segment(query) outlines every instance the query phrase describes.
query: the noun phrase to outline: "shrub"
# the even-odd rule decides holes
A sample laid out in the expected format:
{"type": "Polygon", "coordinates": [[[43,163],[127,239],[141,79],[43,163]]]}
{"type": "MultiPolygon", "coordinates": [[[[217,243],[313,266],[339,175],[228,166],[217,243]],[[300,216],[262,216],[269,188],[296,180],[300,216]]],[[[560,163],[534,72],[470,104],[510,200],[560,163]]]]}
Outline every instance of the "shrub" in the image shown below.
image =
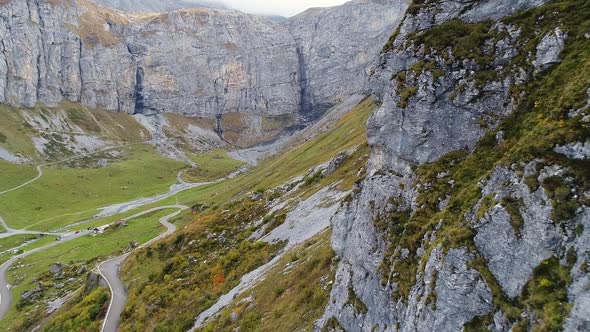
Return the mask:
{"type": "Polygon", "coordinates": [[[507,196],[502,199],[502,205],[507,211],[511,217],[511,224],[517,236],[520,236],[522,228],[524,224],[524,220],[520,212],[520,208],[523,204],[522,200],[518,200],[513,197],[507,196]]]}
{"type": "Polygon", "coordinates": [[[534,269],[533,276],[526,286],[523,292],[523,299],[522,303],[535,313],[533,324],[533,331],[560,331],[563,321],[568,317],[571,306],[568,302],[567,291],[567,287],[571,283],[571,279],[568,268],[561,266],[557,257],[552,257],[542,262],[534,269]]]}
{"type": "Polygon", "coordinates": [[[415,95],[417,94],[418,88],[417,86],[406,86],[401,89],[399,93],[400,97],[400,100],[398,104],[398,107],[402,108],[406,108],[407,107],[409,103],[409,99],[415,95]]]}
{"type": "Polygon", "coordinates": [[[528,187],[531,192],[535,192],[540,187],[540,183],[537,175],[531,175],[526,177],[525,176],[524,182],[528,187]]]}
{"type": "Polygon", "coordinates": [[[552,218],[554,222],[560,222],[572,219],[575,215],[579,205],[574,199],[570,188],[561,176],[550,176],[543,180],[543,186],[552,202],[553,211],[552,212],[552,218]]]}

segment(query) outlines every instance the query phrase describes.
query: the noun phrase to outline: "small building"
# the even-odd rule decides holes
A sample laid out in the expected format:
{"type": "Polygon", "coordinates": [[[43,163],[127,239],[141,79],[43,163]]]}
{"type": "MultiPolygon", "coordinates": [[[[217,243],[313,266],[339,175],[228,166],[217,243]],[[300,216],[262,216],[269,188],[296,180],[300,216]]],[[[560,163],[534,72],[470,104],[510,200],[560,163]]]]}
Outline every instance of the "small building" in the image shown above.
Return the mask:
{"type": "Polygon", "coordinates": [[[94,231],[95,234],[101,234],[105,232],[105,231],[111,227],[110,223],[105,225],[101,226],[95,228],[94,231]]]}

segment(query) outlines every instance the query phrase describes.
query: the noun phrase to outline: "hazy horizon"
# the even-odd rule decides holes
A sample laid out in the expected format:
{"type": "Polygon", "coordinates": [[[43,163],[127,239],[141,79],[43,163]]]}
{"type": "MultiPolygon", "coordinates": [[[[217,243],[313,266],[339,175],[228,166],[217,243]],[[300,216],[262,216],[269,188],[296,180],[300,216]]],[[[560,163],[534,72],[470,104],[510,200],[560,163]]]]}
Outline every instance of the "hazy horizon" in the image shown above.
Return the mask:
{"type": "Polygon", "coordinates": [[[277,15],[287,17],[296,15],[310,8],[317,7],[328,7],[343,4],[349,0],[287,0],[279,1],[257,0],[221,0],[221,2],[229,7],[248,13],[254,14],[271,15],[277,15]]]}

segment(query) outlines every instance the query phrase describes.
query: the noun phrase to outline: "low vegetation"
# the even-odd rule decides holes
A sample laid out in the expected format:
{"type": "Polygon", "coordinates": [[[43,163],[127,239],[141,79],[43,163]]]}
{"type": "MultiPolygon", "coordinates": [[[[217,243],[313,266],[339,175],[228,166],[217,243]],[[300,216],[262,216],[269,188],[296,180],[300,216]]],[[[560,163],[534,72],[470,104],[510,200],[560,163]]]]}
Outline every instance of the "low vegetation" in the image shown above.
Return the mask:
{"type": "Polygon", "coordinates": [[[553,257],[542,262],[533,272],[533,276],[524,289],[522,297],[522,304],[535,314],[529,324],[533,326],[532,332],[551,331],[562,331],[562,325],[569,314],[571,306],[568,301],[567,289],[571,281],[570,272],[571,266],[562,266],[557,257],[553,257]]]}
{"type": "MultiPolygon", "coordinates": [[[[518,109],[494,129],[489,129],[473,151],[454,151],[435,162],[416,167],[416,184],[421,188],[417,201],[418,208],[402,223],[398,215],[393,215],[379,225],[390,223],[402,227],[394,230],[396,239],[391,245],[382,266],[384,282],[396,283],[398,290],[394,297],[404,300],[416,282],[416,277],[428,259],[430,251],[440,243],[444,249],[466,247],[476,252],[473,240],[475,231],[471,228],[467,217],[481,199],[481,205],[475,216],[481,217],[493,206],[499,203],[509,212],[515,232],[519,234],[524,222],[520,211],[521,201],[510,196],[496,203],[492,197],[482,197],[480,186],[498,166],[509,167],[537,160],[541,166],[559,166],[565,171],[558,176],[547,178],[540,183],[537,174],[522,179],[532,191],[542,187],[552,201],[553,221],[560,224],[571,223],[577,209],[582,203],[573,191],[584,192],[590,187],[588,162],[568,158],[553,151],[554,146],[587,140],[590,135],[589,124],[581,119],[588,111],[587,102],[588,76],[590,72],[590,42],[584,35],[590,28],[587,18],[590,13],[590,5],[585,1],[556,1],[503,20],[523,30],[518,46],[519,54],[525,57],[532,53],[542,36],[555,28],[557,19],[562,30],[567,32],[568,37],[561,64],[539,74],[528,83],[513,88],[518,109]],[[425,235],[437,229],[437,239],[426,246],[424,255],[416,255],[425,235]],[[438,204],[449,195],[447,206],[440,211],[438,204]],[[410,254],[402,257],[398,251],[403,248],[409,250],[410,254]],[[503,132],[503,140],[497,140],[497,132],[503,132]]],[[[555,257],[537,267],[522,297],[513,301],[507,298],[482,259],[479,258],[471,263],[483,276],[494,295],[494,305],[508,316],[509,320],[523,327],[531,325],[533,331],[558,331],[569,312],[565,291],[569,282],[569,266],[561,266],[555,257]],[[523,319],[521,314],[525,311],[535,319],[523,319]]],[[[484,52],[484,41],[499,37],[489,21],[472,24],[459,21],[450,21],[436,28],[414,34],[411,39],[417,46],[424,44],[426,48],[439,53],[449,48],[455,59],[472,59],[484,73],[494,55],[484,52]]],[[[517,57],[509,64],[507,71],[520,66],[532,72],[530,61],[517,57]]],[[[467,328],[479,331],[492,317],[485,316],[474,319],[467,328]]]]}
{"type": "Polygon", "coordinates": [[[45,168],[43,177],[27,186],[13,192],[0,196],[0,212],[10,226],[17,229],[26,228],[33,230],[47,231],[93,216],[99,212],[97,208],[131,200],[135,198],[150,196],[167,191],[170,185],[176,183],[176,173],[186,166],[182,163],[162,157],[153,147],[145,145],[139,145],[123,149],[124,156],[122,160],[109,164],[105,167],[85,168],[60,168],[55,166],[45,168]]]}
{"type": "Polygon", "coordinates": [[[208,153],[195,154],[191,159],[196,163],[196,166],[184,172],[183,179],[188,182],[204,182],[217,180],[226,176],[239,169],[244,163],[233,159],[228,156],[226,151],[220,150],[215,150],[208,153]]]}
{"type": "Polygon", "coordinates": [[[101,327],[102,321],[105,317],[107,312],[110,298],[110,290],[106,287],[97,287],[91,289],[90,293],[81,292],[71,300],[55,314],[55,318],[40,329],[40,331],[49,332],[74,331],[99,331],[101,327]]]}
{"type": "Polygon", "coordinates": [[[291,250],[282,258],[260,283],[234,300],[230,306],[221,312],[219,317],[204,327],[202,331],[233,331],[237,328],[243,331],[278,331],[311,330],[315,321],[320,318],[328,302],[332,282],[334,278],[335,266],[334,254],[330,245],[330,233],[326,232],[291,250]]]}
{"type": "Polygon", "coordinates": [[[220,124],[224,139],[228,141],[233,145],[240,148],[246,148],[261,143],[270,141],[286,129],[297,125],[297,120],[295,116],[290,114],[279,115],[253,114],[249,114],[237,112],[224,113],[220,120],[220,124]],[[253,123],[259,124],[260,128],[254,132],[251,127],[253,123]]]}
{"type": "MultiPolygon", "coordinates": [[[[46,318],[47,301],[57,300],[68,287],[81,287],[89,271],[93,269],[96,265],[110,255],[120,254],[129,247],[131,241],[136,241],[139,245],[146,242],[164,231],[165,227],[158,222],[159,218],[169,214],[175,210],[163,210],[128,221],[125,226],[114,228],[102,234],[93,236],[85,236],[59,245],[34,254],[16,262],[8,274],[8,281],[12,286],[13,306],[2,321],[0,321],[0,330],[9,331],[19,331],[24,326],[34,326],[46,318]],[[61,280],[53,280],[52,274],[48,272],[52,264],[59,262],[65,266],[64,271],[69,271],[68,278],[61,280]],[[22,301],[21,294],[39,289],[42,291],[36,292],[37,296],[28,301],[22,301]],[[59,283],[64,283],[64,288],[60,288],[59,283]],[[47,282],[43,283],[44,278],[48,278],[47,282]]],[[[54,242],[56,238],[47,236],[46,240],[54,242]]],[[[65,319],[70,316],[61,316],[65,319]]]]}
{"type": "Polygon", "coordinates": [[[129,292],[128,303],[122,315],[120,331],[140,331],[164,329],[171,331],[185,331],[191,327],[197,314],[215,303],[217,298],[237,285],[243,275],[268,262],[283,245],[279,244],[272,245],[248,239],[253,231],[252,224],[264,216],[268,209],[263,201],[247,200],[235,203],[231,210],[206,212],[200,215],[199,221],[188,226],[185,230],[154,246],[143,249],[129,259],[123,268],[123,276],[129,292]]]}

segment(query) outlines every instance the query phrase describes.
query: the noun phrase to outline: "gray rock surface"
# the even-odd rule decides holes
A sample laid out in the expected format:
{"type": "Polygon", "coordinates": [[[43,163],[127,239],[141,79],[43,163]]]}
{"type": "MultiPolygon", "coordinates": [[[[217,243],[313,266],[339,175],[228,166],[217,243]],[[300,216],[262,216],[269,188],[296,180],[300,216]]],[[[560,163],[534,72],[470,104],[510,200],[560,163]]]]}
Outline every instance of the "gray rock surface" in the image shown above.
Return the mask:
{"type": "Polygon", "coordinates": [[[320,330],[331,317],[335,317],[347,331],[363,331],[370,330],[375,325],[380,326],[374,331],[389,331],[401,318],[404,308],[396,309],[396,304],[391,295],[393,285],[382,286],[379,268],[385,254],[386,245],[374,228],[372,209],[379,209],[385,206],[389,197],[395,197],[399,192],[400,183],[404,183],[410,187],[411,179],[402,179],[377,175],[367,179],[363,185],[363,190],[353,200],[349,205],[341,209],[332,221],[332,246],[335,252],[341,260],[336,275],[334,285],[331,292],[331,299],[324,315],[316,324],[316,329],[320,330]],[[368,310],[366,314],[357,313],[352,306],[348,305],[348,287],[354,287],[354,291],[358,298],[367,306],[368,310]]]}
{"type": "Polygon", "coordinates": [[[323,109],[333,106],[349,95],[364,92],[369,66],[402,19],[409,1],[405,0],[353,0],[341,6],[326,8],[313,8],[287,20],[284,24],[292,33],[297,43],[301,66],[304,67],[305,77],[300,77],[302,90],[302,103],[304,108],[309,111],[316,105],[323,109]]]}
{"type": "Polygon", "coordinates": [[[223,9],[227,7],[219,1],[211,0],[212,1],[206,0],[91,0],[108,7],[113,8],[127,12],[166,12],[189,8],[212,8],[223,9]]]}
{"type": "Polygon", "coordinates": [[[63,270],[65,266],[63,264],[57,263],[56,264],[52,264],[50,267],[50,272],[55,275],[59,273],[63,270]]]}
{"type": "Polygon", "coordinates": [[[5,149],[1,147],[0,148],[0,160],[9,161],[7,162],[24,164],[29,162],[30,161],[26,158],[18,155],[13,154],[5,149]]]}
{"type": "MultiPolygon", "coordinates": [[[[272,139],[283,130],[294,126],[303,120],[302,115],[316,118],[324,108],[363,89],[366,68],[401,18],[407,4],[403,1],[356,1],[337,7],[308,12],[279,25],[267,18],[229,10],[209,9],[189,9],[167,13],[125,14],[85,0],[70,1],[14,0],[0,2],[0,103],[31,107],[39,103],[55,106],[64,99],[79,102],[89,107],[149,116],[164,112],[173,112],[215,120],[214,128],[219,134],[241,132],[252,138],[245,146],[272,139]]],[[[156,4],[152,2],[142,2],[141,10],[168,10],[172,1],[156,4]]],[[[132,3],[125,0],[104,0],[103,3],[125,8],[132,3]]],[[[245,141],[245,136],[228,137],[229,141],[245,141]]]]}
{"type": "Polygon", "coordinates": [[[522,289],[531,276],[534,268],[542,261],[549,258],[556,253],[563,234],[551,219],[551,203],[541,187],[534,192],[530,192],[529,188],[513,171],[503,168],[498,168],[491,176],[488,182],[482,189],[482,197],[489,195],[494,195],[494,200],[498,202],[507,196],[523,202],[519,212],[525,222],[518,236],[511,225],[511,216],[502,205],[498,204],[492,207],[478,222],[476,229],[475,243],[479,251],[488,261],[488,267],[507,295],[511,298],[520,296],[522,289]]]}
{"type": "Polygon", "coordinates": [[[537,51],[536,58],[534,62],[534,65],[537,71],[541,71],[561,62],[560,56],[565,46],[566,34],[558,27],[552,32],[544,36],[543,38],[537,47],[537,51]]]}
{"type": "Polygon", "coordinates": [[[573,281],[568,290],[569,302],[573,304],[570,315],[565,324],[564,331],[590,331],[590,287],[590,272],[587,265],[590,264],[590,210],[587,206],[578,216],[574,222],[578,225],[582,225],[583,231],[575,242],[572,247],[577,252],[577,260],[571,273],[573,281]]]}
{"type": "Polygon", "coordinates": [[[423,331],[430,329],[441,331],[459,331],[465,323],[469,322],[473,317],[484,315],[490,312],[493,308],[491,291],[481,277],[478,271],[469,267],[469,262],[474,258],[465,247],[458,249],[451,249],[445,257],[437,277],[435,289],[437,297],[433,323],[427,322],[422,323],[417,329],[423,331]]]}
{"type": "Polygon", "coordinates": [[[554,151],[565,155],[569,158],[574,159],[585,159],[590,158],[590,141],[586,141],[585,143],[579,142],[563,146],[559,146],[555,147],[554,151]]]}
{"type": "Polygon", "coordinates": [[[3,6],[0,16],[7,23],[0,27],[0,33],[3,37],[3,56],[8,69],[2,89],[5,93],[0,102],[32,106],[38,102],[54,106],[63,98],[81,102],[88,106],[148,115],[161,112],[172,112],[213,116],[221,113],[238,112],[277,114],[297,113],[298,107],[297,61],[295,44],[287,30],[263,18],[232,11],[206,10],[190,10],[168,14],[124,15],[82,0],[73,5],[53,5],[45,2],[30,0],[26,1],[12,1],[3,6]]]}
{"type": "Polygon", "coordinates": [[[211,117],[225,113],[236,112],[264,115],[298,114],[299,106],[298,64],[295,44],[288,31],[264,18],[235,11],[195,10],[149,15],[136,20],[125,30],[126,41],[135,65],[135,113],[150,114],[164,112],[176,112],[211,117]]]}
{"type": "MultiPolygon", "coordinates": [[[[414,170],[416,166],[437,160],[448,152],[463,149],[472,150],[483,134],[482,123],[491,128],[515,110],[510,92],[511,86],[525,82],[530,78],[526,73],[516,71],[499,80],[477,85],[473,76],[480,68],[469,59],[455,65],[438,54],[427,54],[423,49],[403,47],[409,34],[458,18],[473,22],[489,19],[496,20],[519,11],[541,5],[547,1],[499,1],[443,1],[424,6],[414,15],[405,15],[391,50],[382,55],[374,67],[369,86],[382,104],[369,119],[367,133],[371,151],[366,177],[347,206],[343,207],[333,222],[332,246],[340,260],[328,307],[321,319],[316,322],[316,330],[320,330],[333,317],[346,331],[459,331],[476,316],[492,315],[492,323],[488,328],[493,331],[510,331],[512,324],[501,311],[493,311],[491,289],[470,262],[476,260],[489,263],[489,269],[509,296],[518,296],[537,265],[551,256],[563,254],[569,237],[551,219],[552,204],[542,187],[531,192],[523,180],[535,172],[534,164],[521,166],[525,168],[522,175],[517,169],[499,168],[481,185],[483,198],[492,193],[498,201],[509,195],[522,201],[520,212],[524,221],[521,233],[517,234],[510,223],[512,216],[500,205],[492,206],[480,220],[472,221],[475,231],[476,248],[448,248],[446,252],[439,246],[428,249],[437,237],[437,229],[426,232],[415,255],[420,264],[407,298],[396,298],[397,279],[379,272],[382,262],[394,265],[403,257],[413,254],[407,249],[395,244],[388,250],[388,236],[377,229],[373,221],[389,212],[391,201],[398,202],[395,211],[418,210],[416,199],[418,189],[414,180],[414,170]],[[444,72],[437,75],[429,70],[418,73],[411,72],[412,66],[421,61],[433,62],[444,72]],[[348,301],[349,287],[367,307],[367,312],[358,312],[348,301]],[[400,93],[407,86],[415,87],[415,92],[403,104],[400,93]],[[395,77],[402,71],[405,87],[395,77]],[[390,261],[383,261],[386,254],[392,257],[390,261]]],[[[517,53],[515,46],[520,32],[498,22],[494,28],[506,31],[508,37],[487,46],[488,50],[495,49],[494,65],[499,68],[507,64],[517,53]]],[[[573,291],[579,304],[574,306],[571,330],[583,325],[587,298],[584,292],[573,291]]],[[[547,175],[561,174],[559,169],[545,169],[538,179],[541,183],[547,175]]],[[[441,202],[440,209],[445,208],[448,197],[441,202]]],[[[502,141],[505,135],[499,134],[497,140],[502,141]]]]}
{"type": "Polygon", "coordinates": [[[0,6],[0,38],[0,63],[5,63],[0,68],[0,102],[31,107],[39,102],[53,107],[63,99],[78,101],[90,107],[101,107],[111,110],[132,110],[133,76],[131,61],[126,46],[121,42],[120,27],[129,23],[126,18],[111,11],[88,2],[49,2],[37,0],[3,2],[0,6]]]}

